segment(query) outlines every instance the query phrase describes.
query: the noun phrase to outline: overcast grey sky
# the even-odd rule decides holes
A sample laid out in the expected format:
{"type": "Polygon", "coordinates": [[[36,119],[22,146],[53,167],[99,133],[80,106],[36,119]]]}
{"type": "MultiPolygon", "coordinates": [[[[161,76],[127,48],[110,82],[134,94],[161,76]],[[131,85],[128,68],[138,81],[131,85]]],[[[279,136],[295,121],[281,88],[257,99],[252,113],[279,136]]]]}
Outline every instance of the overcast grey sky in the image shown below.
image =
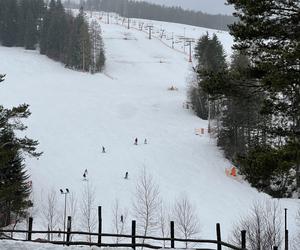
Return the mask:
{"type": "Polygon", "coordinates": [[[232,6],[229,6],[225,5],[226,0],[139,0],[141,1],[145,1],[154,3],[158,4],[162,4],[170,6],[181,6],[182,8],[196,10],[200,10],[200,11],[212,14],[232,14],[233,10],[234,10],[232,6]]]}

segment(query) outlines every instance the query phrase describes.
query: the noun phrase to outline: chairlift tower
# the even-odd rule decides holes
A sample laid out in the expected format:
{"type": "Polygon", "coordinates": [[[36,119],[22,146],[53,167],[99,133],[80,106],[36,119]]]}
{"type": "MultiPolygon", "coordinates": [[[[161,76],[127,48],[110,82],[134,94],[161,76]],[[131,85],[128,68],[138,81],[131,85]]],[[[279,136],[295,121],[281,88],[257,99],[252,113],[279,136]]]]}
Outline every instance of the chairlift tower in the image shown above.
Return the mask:
{"type": "MultiPolygon", "coordinates": [[[[189,62],[192,62],[192,45],[195,41],[195,39],[193,38],[183,37],[179,37],[179,39],[183,41],[183,45],[184,49],[186,45],[187,46],[189,47],[189,62]]],[[[185,53],[185,48],[184,51],[185,53]]]]}
{"type": "Polygon", "coordinates": [[[174,34],[172,31],[172,35],[171,38],[166,38],[166,40],[172,40],[172,49],[174,49],[174,45],[175,43],[174,38],[174,34]]]}
{"type": "Polygon", "coordinates": [[[152,36],[152,31],[154,26],[152,25],[147,25],[146,28],[148,28],[149,36],[149,40],[151,40],[152,36]]]}

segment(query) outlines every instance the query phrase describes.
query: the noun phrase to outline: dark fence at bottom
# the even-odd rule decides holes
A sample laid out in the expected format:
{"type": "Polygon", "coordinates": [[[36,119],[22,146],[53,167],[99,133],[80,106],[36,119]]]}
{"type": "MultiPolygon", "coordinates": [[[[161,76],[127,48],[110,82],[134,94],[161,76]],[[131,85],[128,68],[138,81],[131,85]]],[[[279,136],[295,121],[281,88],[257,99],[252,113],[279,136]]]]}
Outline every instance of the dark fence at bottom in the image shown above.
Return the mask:
{"type": "MultiPolygon", "coordinates": [[[[174,223],[175,222],[171,221],[170,226],[170,238],[155,237],[149,236],[142,236],[136,235],[136,222],[132,220],[132,226],[131,235],[123,234],[116,234],[102,233],[102,218],[99,217],[99,222],[98,233],[81,232],[77,231],[71,231],[72,221],[69,215],[67,225],[67,231],[37,231],[32,230],[33,219],[31,217],[29,220],[28,230],[12,230],[0,229],[0,239],[8,239],[22,241],[28,241],[44,243],[48,243],[60,245],[68,245],[66,246],[75,245],[89,246],[110,247],[128,247],[134,250],[138,247],[153,249],[160,249],[164,246],[145,243],[144,244],[136,243],[137,239],[151,240],[157,242],[169,242],[171,247],[164,247],[167,248],[176,248],[175,242],[189,243],[200,244],[212,244],[215,248],[211,249],[206,247],[206,248],[197,247],[197,250],[222,250],[223,247],[233,250],[246,250],[246,231],[241,231],[241,246],[235,246],[229,243],[223,242],[221,239],[221,230],[220,223],[216,224],[216,234],[217,238],[216,240],[196,239],[185,239],[175,238],[174,233],[174,223]],[[124,238],[131,239],[131,243],[104,243],[102,237],[120,238],[124,238]],[[76,235],[85,235],[91,237],[97,237],[97,242],[81,241],[72,241],[72,236],[76,235]],[[9,236],[5,236],[6,233],[22,233],[27,235],[26,239],[24,240],[9,238],[9,236]],[[53,234],[61,234],[66,235],[66,241],[57,241],[49,240],[49,235],[53,234]],[[39,238],[34,240],[32,239],[34,234],[48,234],[48,240],[41,239],[39,238]]],[[[274,246],[273,250],[278,250],[277,246],[274,246]]],[[[99,213],[101,216],[101,212],[99,209],[99,213]]]]}

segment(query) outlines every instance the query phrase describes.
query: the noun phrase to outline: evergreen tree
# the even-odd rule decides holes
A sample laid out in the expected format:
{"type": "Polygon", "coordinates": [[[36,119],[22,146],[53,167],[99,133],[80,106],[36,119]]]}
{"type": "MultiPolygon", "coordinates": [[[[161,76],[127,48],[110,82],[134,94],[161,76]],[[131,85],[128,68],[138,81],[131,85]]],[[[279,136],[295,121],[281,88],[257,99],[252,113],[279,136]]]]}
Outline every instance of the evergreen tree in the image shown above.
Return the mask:
{"type": "Polygon", "coordinates": [[[80,36],[79,35],[80,51],[80,59],[81,57],[80,69],[83,71],[89,71],[91,66],[91,44],[89,31],[88,26],[88,25],[85,21],[77,28],[79,28],[80,36]]]}
{"type": "Polygon", "coordinates": [[[1,143],[0,156],[0,202],[1,206],[0,215],[0,226],[4,226],[10,224],[13,214],[17,218],[21,217],[25,217],[26,209],[33,205],[29,199],[30,191],[30,187],[28,184],[28,179],[29,177],[24,169],[23,158],[18,151],[18,146],[14,144],[15,139],[15,135],[11,129],[4,129],[0,134],[0,141],[5,143],[1,143]]]}
{"type": "MultiPolygon", "coordinates": [[[[27,118],[30,114],[28,109],[28,105],[24,104],[10,109],[6,109],[2,106],[0,106],[0,226],[7,226],[11,221],[13,215],[15,219],[22,217],[26,214],[26,209],[32,205],[32,203],[29,199],[30,189],[28,182],[29,177],[26,172],[25,168],[23,155],[26,153],[34,157],[40,156],[42,154],[36,152],[36,148],[38,142],[28,138],[18,138],[15,133],[15,131],[22,131],[26,129],[26,126],[21,123],[20,119],[27,118]]],[[[4,75],[0,75],[0,82],[4,80],[4,75]]]]}
{"type": "Polygon", "coordinates": [[[35,49],[35,46],[37,42],[37,34],[36,21],[33,15],[32,10],[31,8],[28,8],[26,17],[25,28],[24,41],[24,45],[25,49],[35,49]]]}
{"type": "Polygon", "coordinates": [[[92,42],[90,38],[89,30],[87,22],[85,21],[83,9],[82,7],[74,21],[70,37],[69,43],[67,66],[78,70],[87,71],[91,70],[91,66],[92,62],[91,55],[92,48],[91,45],[92,42]]]}
{"type": "MultiPolygon", "coordinates": [[[[251,73],[253,78],[259,79],[258,83],[255,87],[266,93],[261,113],[272,116],[272,123],[266,127],[266,133],[273,139],[267,142],[279,152],[290,144],[299,146],[300,136],[300,65],[299,30],[298,25],[300,21],[299,10],[299,1],[295,0],[287,1],[256,1],[256,2],[236,0],[228,0],[228,3],[233,4],[237,11],[235,14],[241,21],[231,26],[231,32],[234,37],[236,42],[234,46],[236,50],[245,50],[251,61],[251,73]],[[281,141],[282,143],[278,145],[275,141],[281,141]]],[[[298,188],[300,188],[300,168],[298,163],[298,188]]],[[[285,164],[281,164],[278,168],[284,168],[285,164]]],[[[293,168],[297,167],[293,164],[293,168]]]]}
{"type": "Polygon", "coordinates": [[[2,8],[3,8],[1,12],[2,18],[0,29],[1,39],[2,45],[7,46],[15,46],[17,42],[17,30],[18,16],[17,1],[15,0],[2,0],[2,8]]]}
{"type": "Polygon", "coordinates": [[[49,4],[49,6],[47,6],[41,27],[40,44],[40,53],[43,54],[47,54],[48,52],[48,45],[49,41],[48,40],[48,36],[50,25],[51,18],[53,18],[53,14],[55,7],[55,0],[51,0],[49,4]]]}
{"type": "Polygon", "coordinates": [[[49,12],[49,18],[47,21],[47,25],[45,28],[46,30],[44,34],[42,34],[46,36],[46,55],[56,60],[62,60],[65,46],[65,37],[64,37],[66,30],[66,22],[65,17],[66,15],[63,7],[60,1],[60,0],[57,1],[51,1],[50,4],[48,12],[49,12]]]}
{"type": "Polygon", "coordinates": [[[223,108],[221,112],[221,127],[218,133],[218,143],[224,150],[227,157],[237,164],[241,172],[253,186],[276,197],[289,197],[294,190],[295,172],[300,174],[298,153],[300,147],[299,142],[300,98],[300,70],[298,36],[297,27],[294,23],[299,23],[299,5],[294,1],[257,1],[227,0],[235,5],[240,22],[232,25],[231,30],[236,42],[234,46],[236,50],[232,63],[231,68],[218,72],[204,72],[202,79],[203,91],[215,99],[222,100],[223,108]]]}
{"type": "Polygon", "coordinates": [[[210,102],[208,95],[204,90],[206,79],[208,74],[211,74],[211,72],[220,72],[224,70],[227,66],[225,60],[225,56],[223,48],[215,33],[211,39],[207,33],[199,39],[195,48],[195,56],[198,62],[197,67],[197,72],[198,86],[194,86],[191,90],[191,100],[194,108],[198,116],[203,119],[216,118],[219,112],[219,104],[216,100],[210,102]]]}
{"type": "MultiPolygon", "coordinates": [[[[104,47],[102,38],[100,34],[95,37],[97,45],[97,52],[94,54],[92,37],[89,31],[89,25],[85,19],[83,8],[75,19],[71,13],[66,13],[64,8],[60,0],[50,0],[49,6],[45,6],[43,0],[0,0],[0,42],[5,46],[21,46],[27,49],[34,49],[39,46],[41,55],[42,53],[53,59],[63,62],[66,66],[77,70],[97,72],[102,70],[105,62],[104,47]]],[[[100,4],[100,1],[91,1],[93,5],[100,4]]]]}
{"type": "Polygon", "coordinates": [[[253,76],[259,78],[259,87],[268,92],[268,96],[265,101],[265,107],[264,111],[275,115],[284,117],[288,125],[283,127],[281,120],[276,129],[269,132],[280,133],[284,132],[287,137],[295,136],[295,132],[300,126],[300,97],[299,93],[300,85],[300,65],[299,58],[300,54],[299,41],[299,32],[298,25],[300,21],[299,12],[299,2],[295,0],[287,1],[272,1],[247,2],[236,0],[229,0],[228,2],[234,5],[238,11],[236,14],[242,21],[231,26],[231,32],[236,39],[235,48],[239,50],[246,49],[248,55],[253,63],[251,68],[253,76]],[[283,130],[281,132],[280,126],[283,130]]]}
{"type": "Polygon", "coordinates": [[[101,35],[100,37],[100,52],[97,58],[96,65],[96,69],[98,72],[102,72],[104,68],[106,60],[105,53],[104,45],[101,35]]]}
{"type": "Polygon", "coordinates": [[[103,69],[105,62],[105,55],[104,46],[101,34],[102,33],[100,25],[95,21],[92,21],[90,30],[91,42],[91,71],[92,73],[101,72],[103,69]]]}

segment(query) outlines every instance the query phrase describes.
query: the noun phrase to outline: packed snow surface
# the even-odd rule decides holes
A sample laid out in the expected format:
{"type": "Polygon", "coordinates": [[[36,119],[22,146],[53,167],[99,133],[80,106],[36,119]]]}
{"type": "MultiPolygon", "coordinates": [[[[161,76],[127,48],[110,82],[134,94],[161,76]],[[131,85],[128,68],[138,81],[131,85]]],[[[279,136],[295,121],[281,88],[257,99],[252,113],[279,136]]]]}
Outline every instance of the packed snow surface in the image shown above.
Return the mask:
{"type": "Polygon", "coordinates": [[[130,250],[133,248],[101,248],[93,246],[94,247],[82,246],[64,246],[49,244],[42,243],[22,242],[17,242],[6,240],[2,240],[4,241],[0,241],[0,244],[1,250],[21,250],[19,249],[26,250],[101,250],[130,250]]]}
{"type": "MultiPolygon", "coordinates": [[[[177,198],[186,195],[196,207],[201,227],[201,237],[215,239],[215,223],[221,223],[223,239],[227,239],[234,223],[238,221],[240,216],[247,214],[254,201],[270,198],[250,187],[248,183],[230,178],[225,175],[225,168],[232,166],[216,145],[216,141],[208,135],[206,129],[204,135],[195,135],[195,129],[208,127],[207,121],[201,120],[189,109],[184,109],[183,104],[187,98],[187,81],[192,74],[191,65],[186,54],[170,48],[170,40],[149,39],[147,34],[137,29],[128,29],[111,21],[110,25],[102,23],[107,60],[105,73],[92,75],[64,68],[62,64],[53,61],[35,51],[29,51],[19,48],[10,48],[0,47],[0,72],[7,74],[6,80],[0,87],[0,102],[8,108],[23,103],[30,103],[31,117],[25,121],[28,129],[25,133],[28,137],[40,140],[39,150],[45,152],[38,160],[26,157],[26,163],[33,185],[35,207],[33,211],[34,229],[47,229],[42,219],[43,203],[51,190],[55,190],[61,211],[63,211],[64,197],[59,193],[59,189],[69,188],[77,197],[79,206],[84,185],[89,184],[94,187],[96,198],[96,205],[101,205],[103,212],[103,232],[112,232],[112,206],[117,198],[121,207],[128,210],[128,229],[135,216],[132,207],[137,179],[143,169],[153,176],[160,189],[161,197],[165,204],[171,206],[177,198]],[[88,170],[87,181],[83,181],[83,171],[88,170]],[[173,85],[179,91],[169,91],[168,88],[173,85]],[[124,179],[125,171],[129,173],[129,179],[124,179]],[[134,145],[134,140],[137,136],[139,145],[134,145]],[[106,147],[106,153],[102,153],[102,146],[106,147]],[[146,137],[148,144],[143,143],[146,137]]],[[[195,39],[206,33],[206,29],[195,27],[159,22],[151,22],[155,27],[167,29],[169,34],[180,35],[184,32],[195,39]]],[[[280,205],[289,209],[289,225],[291,232],[295,230],[294,221],[298,200],[282,199],[280,205]]],[[[228,33],[217,33],[228,56],[231,52],[232,39],[228,33]]],[[[78,209],[74,227],[80,228],[80,209],[78,209]]]]}

